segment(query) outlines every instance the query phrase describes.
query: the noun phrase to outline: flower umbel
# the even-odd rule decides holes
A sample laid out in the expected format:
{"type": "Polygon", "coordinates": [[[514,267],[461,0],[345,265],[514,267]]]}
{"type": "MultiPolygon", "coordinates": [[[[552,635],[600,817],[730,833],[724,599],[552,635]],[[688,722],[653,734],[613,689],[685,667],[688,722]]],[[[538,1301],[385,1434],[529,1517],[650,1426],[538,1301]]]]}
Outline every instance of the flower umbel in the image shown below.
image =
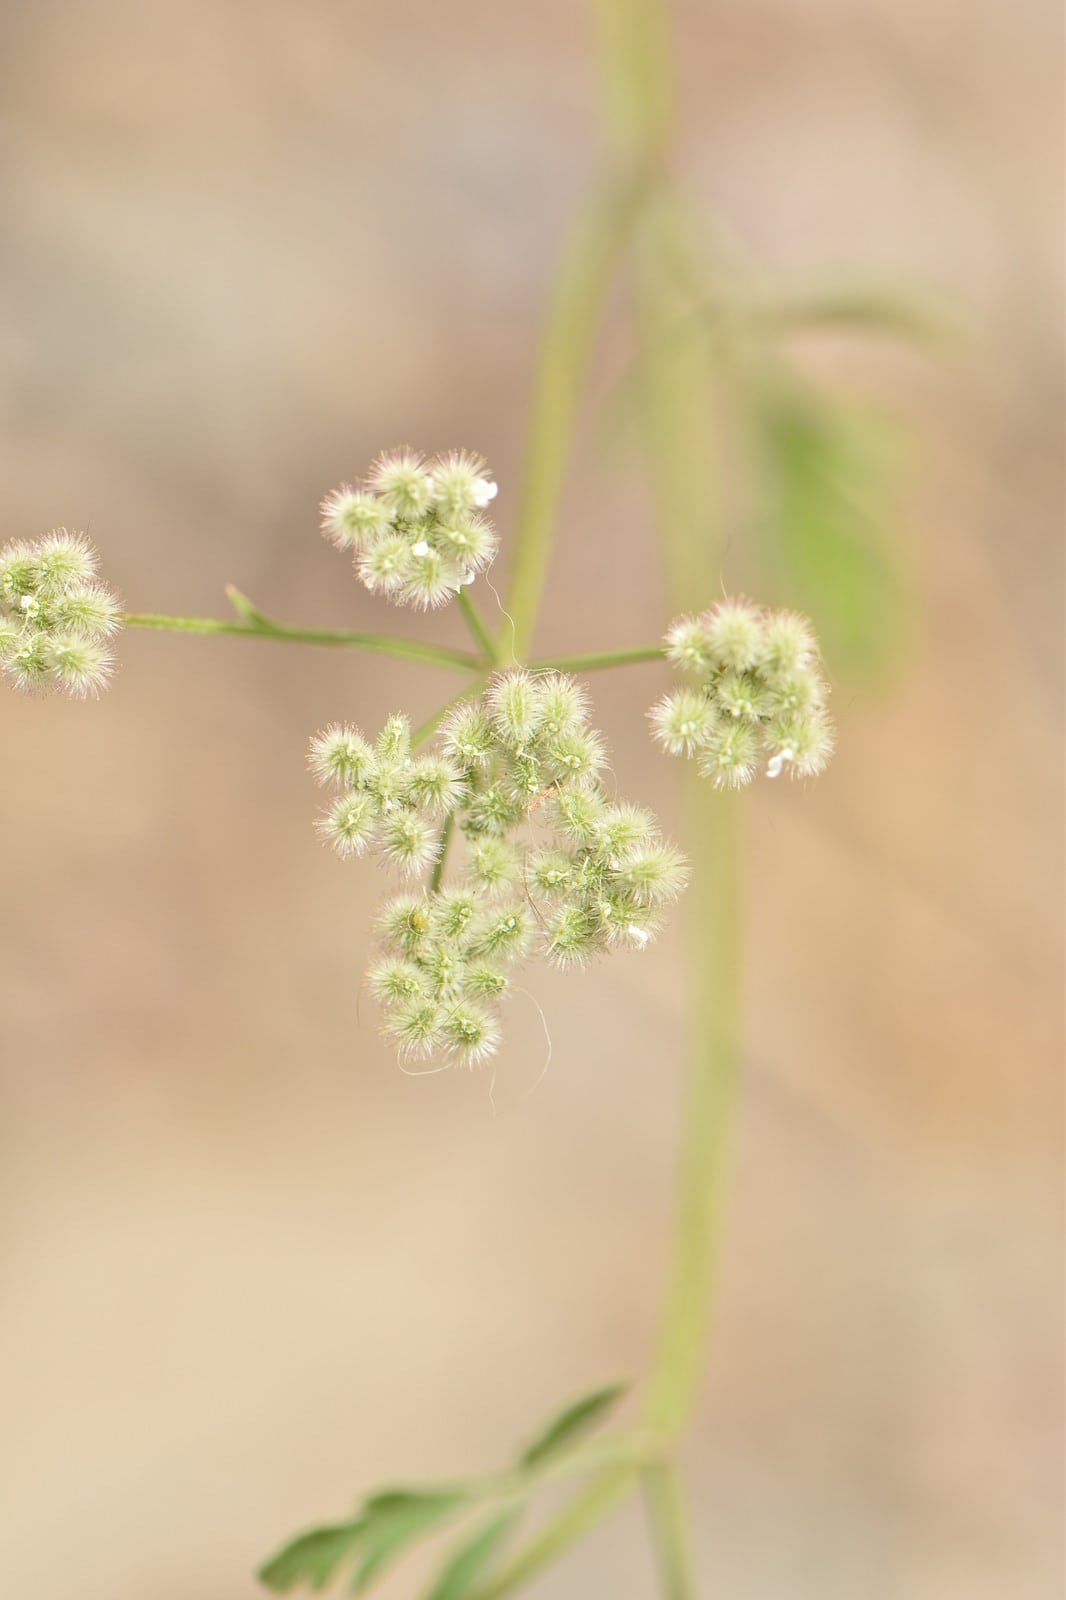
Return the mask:
{"type": "Polygon", "coordinates": [[[787,769],[792,777],[808,777],[824,771],[834,747],[834,730],[826,708],[829,691],[812,628],[806,619],[792,612],[759,608],[743,600],[728,599],[697,617],[681,617],[673,623],[665,639],[667,657],[697,683],[665,695],[649,713],[655,737],[669,754],[697,757],[700,772],[720,788],[739,788],[751,782],[762,763],[767,776],[774,779],[787,769]]]}
{"type": "Polygon", "coordinates": [[[97,579],[97,554],[83,535],[60,529],[35,542],[16,541],[0,549],[0,667],[17,688],[52,690],[78,697],[98,694],[113,671],[113,659],[105,643],[120,627],[122,613],[117,597],[97,579]]]}
{"type": "Polygon", "coordinates": [[[385,1012],[385,1030],[404,1059],[439,1055],[473,1067],[497,1051],[500,1038],[498,1003],[507,995],[513,964],[535,950],[561,967],[578,965],[619,946],[641,950],[657,932],[662,911],[684,888],[688,871],[682,854],[663,841],[650,813],[610,801],[599,778],[605,760],[601,737],[589,727],[586,697],[580,685],[562,675],[515,670],[496,676],[480,699],[457,707],[442,727],[437,754],[413,756],[406,719],[394,718],[373,746],[354,728],[332,726],[312,741],[310,762],[320,783],[339,785],[341,793],[317,826],[338,852],[347,857],[373,848],[411,875],[437,858],[444,827],[466,837],[466,862],[457,882],[392,899],[379,919],[383,953],[367,974],[370,987],[385,1012]]]}
{"type": "Polygon", "coordinates": [[[323,534],[338,548],[352,553],[358,578],[371,592],[384,594],[396,603],[434,608],[447,601],[490,563],[498,547],[495,529],[482,513],[498,493],[481,458],[464,452],[450,452],[427,462],[421,455],[406,449],[384,454],[374,463],[364,483],[340,486],[321,502],[323,534]]]}

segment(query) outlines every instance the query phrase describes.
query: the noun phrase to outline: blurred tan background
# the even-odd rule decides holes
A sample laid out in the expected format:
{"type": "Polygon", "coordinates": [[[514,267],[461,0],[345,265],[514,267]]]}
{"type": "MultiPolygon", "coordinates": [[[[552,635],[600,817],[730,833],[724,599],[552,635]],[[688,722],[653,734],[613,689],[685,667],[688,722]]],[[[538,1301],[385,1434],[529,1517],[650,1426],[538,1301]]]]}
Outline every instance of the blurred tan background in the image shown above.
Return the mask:
{"type": "MultiPolygon", "coordinates": [[[[551,1069],[533,1005],[517,999],[491,1105],[487,1076],[401,1077],[357,997],[379,874],[324,854],[309,827],[317,800],[302,767],[305,736],[334,717],[373,725],[398,704],[426,716],[450,687],[425,669],[325,651],[135,634],[121,639],[122,673],[97,706],[1,698],[3,843],[0,1590],[25,1600],[252,1600],[254,1563],[303,1522],[343,1514],[362,1488],[492,1466],[562,1398],[643,1366],[655,1329],[671,1221],[683,998],[678,934],[577,980],[532,974],[553,1034],[551,1069]]],[[[949,363],[850,340],[839,360],[920,434],[904,526],[924,614],[893,686],[839,695],[840,756],[821,785],[751,794],[747,1058],[708,1388],[687,1454],[706,1593],[746,1600],[1050,1600],[1061,1591],[1061,249],[1062,19],[1055,0],[963,5],[956,0],[688,0],[677,8],[685,100],[681,163],[694,189],[767,272],[853,268],[930,283],[977,328],[972,346],[949,363]]],[[[385,614],[316,534],[319,495],[394,441],[481,448],[496,470],[504,545],[512,524],[535,343],[560,242],[601,158],[590,19],[580,3],[152,4],[6,0],[0,10],[0,470],[4,538],[87,524],[130,609],[223,614],[228,580],[286,619],[461,636],[457,619],[385,614]]],[[[568,491],[541,651],[654,640],[667,614],[636,473],[588,442],[568,491]]],[[[657,1592],[637,1502],[529,1592],[546,1600],[643,1599],[657,1592]]],[[[665,680],[653,667],[594,682],[621,787],[677,823],[676,771],[647,755],[642,714],[665,680]]]]}

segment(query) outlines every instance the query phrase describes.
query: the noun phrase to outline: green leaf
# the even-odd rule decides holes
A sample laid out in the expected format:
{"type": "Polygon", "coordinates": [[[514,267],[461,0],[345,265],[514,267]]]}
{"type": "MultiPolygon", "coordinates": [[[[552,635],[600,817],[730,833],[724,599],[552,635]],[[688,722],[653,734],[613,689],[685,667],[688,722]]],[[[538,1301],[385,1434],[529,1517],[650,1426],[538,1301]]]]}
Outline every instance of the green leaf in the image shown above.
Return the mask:
{"type": "Polygon", "coordinates": [[[263,1584],[277,1592],[287,1592],[299,1584],[320,1591],[336,1577],[342,1564],[353,1555],[364,1531],[364,1521],[360,1518],[341,1524],[318,1527],[299,1536],[286,1545],[259,1570],[258,1577],[263,1584]]]}
{"type": "Polygon", "coordinates": [[[755,422],[763,467],[763,531],[767,556],[777,576],[777,598],[809,612],[826,645],[828,659],[873,677],[889,666],[900,647],[905,609],[901,554],[893,525],[891,440],[888,431],[871,417],[834,403],[809,386],[774,376],[755,400],[755,422]]]}
{"type": "Polygon", "coordinates": [[[361,1544],[363,1558],[352,1586],[354,1593],[361,1593],[371,1587],[378,1577],[416,1541],[448,1517],[468,1499],[460,1490],[426,1491],[389,1490],[374,1496],[365,1503],[363,1516],[364,1534],[361,1544]]]}
{"type": "Polygon", "coordinates": [[[521,1513],[516,1510],[510,1510],[495,1517],[459,1546],[445,1563],[427,1594],[426,1600],[467,1600],[477,1580],[520,1521],[521,1513]]]}
{"type": "Polygon", "coordinates": [[[271,621],[256,607],[254,603],[233,584],[228,584],[225,588],[225,592],[234,610],[242,620],[253,626],[264,627],[271,627],[271,621]]]}
{"type": "Polygon", "coordinates": [[[523,1467],[533,1467],[567,1448],[581,1435],[602,1421],[626,1391],[627,1385],[619,1383],[602,1388],[579,1399],[555,1417],[521,1456],[520,1461],[523,1467]]]}
{"type": "Polygon", "coordinates": [[[282,1593],[299,1585],[319,1590],[338,1579],[342,1566],[361,1557],[352,1585],[353,1592],[364,1592],[416,1540],[454,1512],[469,1498],[461,1489],[428,1490],[388,1489],[366,1499],[359,1516],[346,1523],[313,1529],[288,1544],[260,1569],[259,1577],[267,1587],[282,1593]]]}

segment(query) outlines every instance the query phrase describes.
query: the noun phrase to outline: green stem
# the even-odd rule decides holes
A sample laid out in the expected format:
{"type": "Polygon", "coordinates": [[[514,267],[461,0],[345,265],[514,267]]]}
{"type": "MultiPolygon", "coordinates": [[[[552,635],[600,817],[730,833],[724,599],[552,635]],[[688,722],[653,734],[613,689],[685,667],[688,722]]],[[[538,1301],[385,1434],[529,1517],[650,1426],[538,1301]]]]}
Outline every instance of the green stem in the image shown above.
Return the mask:
{"type": "Polygon", "coordinates": [[[454,813],[449,813],[442,826],[437,856],[432,872],[429,884],[429,893],[434,894],[439,892],[442,883],[448,851],[454,828],[454,813]]]}
{"type": "Polygon", "coordinates": [[[478,658],[467,652],[448,647],[394,637],[331,629],[297,627],[266,619],[253,625],[220,619],[180,617],[158,614],[126,614],[122,620],[125,627],[201,635],[216,635],[360,650],[469,671],[478,670],[482,664],[478,658]]]}
{"type": "Polygon", "coordinates": [[[664,1600],[694,1600],[695,1588],[688,1522],[680,1478],[676,1467],[672,1462],[662,1461],[645,1468],[642,1477],[652,1534],[658,1555],[664,1600]]]}
{"type": "Polygon", "coordinates": [[[497,644],[467,588],[463,587],[457,593],[458,604],[473,638],[478,645],[487,663],[495,664],[497,660],[497,644]]]}
{"type": "Polygon", "coordinates": [[[725,1152],[738,1072],[740,1037],[740,829],[742,797],[732,794],[718,796],[709,812],[705,781],[691,774],[685,788],[696,891],[689,901],[689,988],[693,1008],[683,1126],[677,1244],[658,1349],[651,1376],[645,1415],[648,1424],[669,1436],[679,1434],[691,1416],[703,1371],[714,1280],[715,1252],[725,1180],[725,1152]]]}
{"type": "Polygon", "coordinates": [[[537,670],[584,673],[596,671],[624,665],[646,663],[663,659],[664,652],[662,645],[657,645],[589,654],[580,654],[530,662],[531,670],[537,670]]]}
{"type": "Polygon", "coordinates": [[[636,1478],[636,1470],[631,1464],[620,1464],[606,1470],[584,1489],[483,1586],[471,1593],[470,1600],[500,1600],[520,1588],[553,1562],[570,1546],[586,1533],[629,1492],[636,1478]]]}
{"type": "MultiPolygon", "coordinates": [[[[510,652],[517,663],[528,655],[548,567],[565,473],[571,452],[583,383],[610,288],[645,192],[646,175],[638,169],[605,184],[578,223],[558,277],[539,358],[507,610],[514,621],[510,652]]],[[[501,658],[513,623],[507,622],[501,633],[501,658]]]]}
{"type": "MultiPolygon", "coordinates": [[[[678,1232],[674,1265],[659,1344],[650,1379],[645,1420],[668,1436],[678,1436],[691,1418],[703,1369],[713,1287],[714,1253],[723,1189],[724,1152],[738,1066],[740,1033],[740,798],[734,793],[709,798],[705,782],[689,771],[684,791],[695,888],[689,899],[689,984],[691,1024],[681,1160],[678,1232]]],[[[715,518],[707,479],[701,417],[706,403],[706,369],[701,355],[670,348],[669,334],[676,312],[676,268],[679,245],[678,216],[666,195],[649,213],[640,243],[637,284],[644,375],[645,419],[671,594],[676,608],[708,600],[717,588],[715,518]]]]}

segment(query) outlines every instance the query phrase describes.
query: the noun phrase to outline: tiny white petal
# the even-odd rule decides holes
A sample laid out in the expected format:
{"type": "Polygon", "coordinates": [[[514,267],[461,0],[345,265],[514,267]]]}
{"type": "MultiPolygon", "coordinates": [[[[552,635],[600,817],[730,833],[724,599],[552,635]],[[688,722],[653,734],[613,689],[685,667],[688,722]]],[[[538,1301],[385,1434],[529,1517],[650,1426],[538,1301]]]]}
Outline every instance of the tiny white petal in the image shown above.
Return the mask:
{"type": "Polygon", "coordinates": [[[643,948],[650,942],[650,934],[644,929],[634,924],[630,924],[627,929],[627,932],[630,937],[639,948],[643,948]]]}
{"type": "Polygon", "coordinates": [[[418,557],[424,557],[430,553],[430,545],[423,539],[412,546],[412,554],[418,557]]]}
{"type": "Polygon", "coordinates": [[[488,505],[498,495],[498,485],[492,480],[479,479],[476,484],[474,494],[475,505],[481,510],[488,505]]]}

